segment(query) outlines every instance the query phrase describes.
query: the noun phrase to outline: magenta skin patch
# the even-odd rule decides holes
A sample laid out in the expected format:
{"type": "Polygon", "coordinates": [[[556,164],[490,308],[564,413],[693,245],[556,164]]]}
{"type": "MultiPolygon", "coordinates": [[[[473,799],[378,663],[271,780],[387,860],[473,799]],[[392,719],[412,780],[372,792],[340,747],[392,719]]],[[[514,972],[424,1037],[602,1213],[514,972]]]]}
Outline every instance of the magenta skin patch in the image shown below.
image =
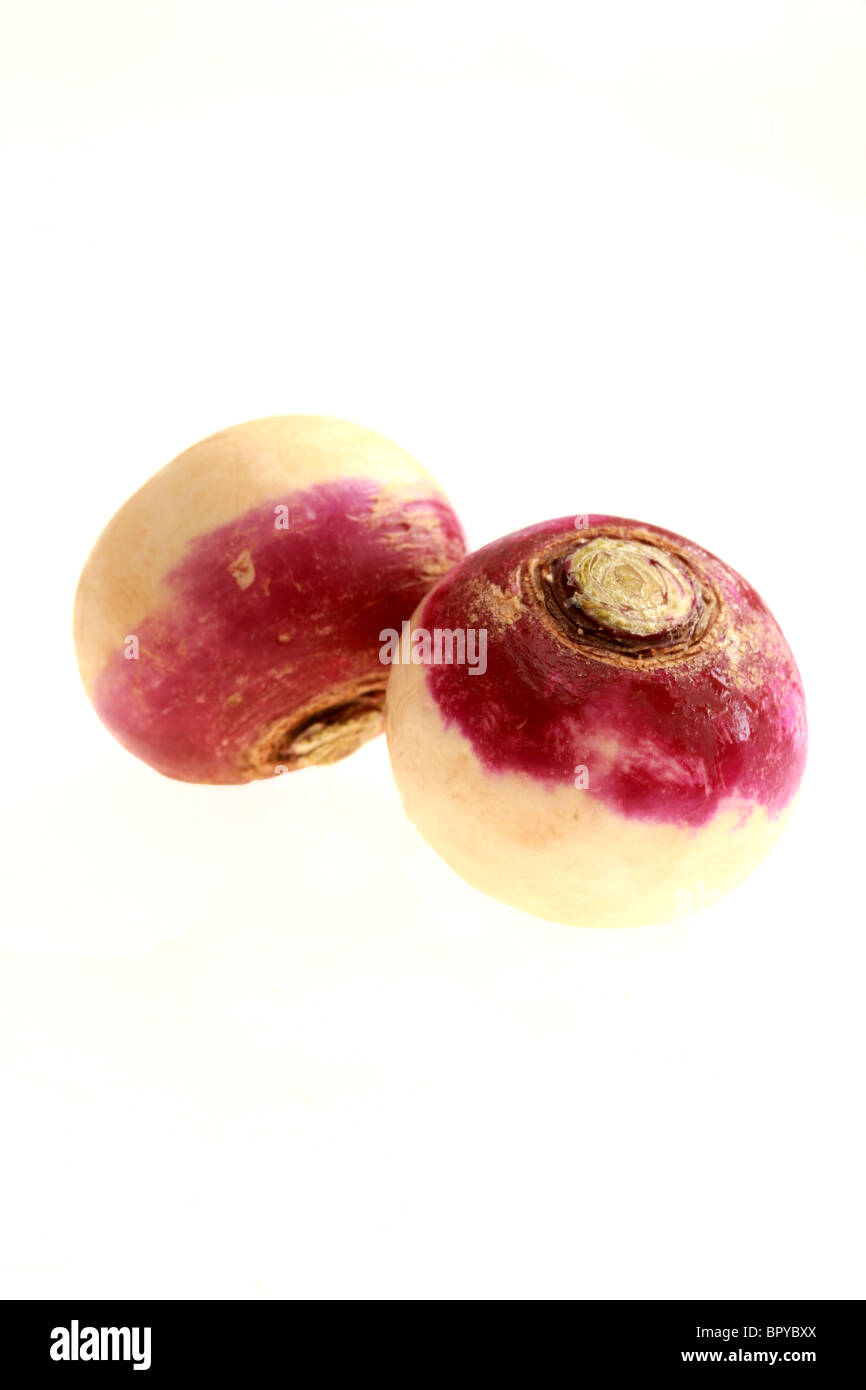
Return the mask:
{"type": "Polygon", "coordinates": [[[427,686],[446,725],[456,725],[488,773],[517,772],[552,786],[572,784],[577,765],[589,768],[589,795],[625,817],[689,827],[703,827],[728,805],[746,803],[776,817],[789,805],[800,783],[806,756],[806,704],[798,668],[779,627],[756,592],[724,562],[674,533],[623,518],[592,515],[578,531],[570,517],[525,528],[472,554],[438,584],[415,616],[425,629],[487,627],[487,673],[475,680],[465,665],[432,666],[426,673],[427,686]]]}
{"type": "Polygon", "coordinates": [[[92,699],[102,720],[126,748],[171,778],[234,784],[272,773],[276,766],[297,766],[305,729],[342,716],[349,706],[356,712],[381,710],[387,673],[378,660],[381,629],[400,625],[439,576],[465,553],[459,522],[440,494],[402,496],[398,488],[366,479],[350,479],[287,492],[190,543],[182,559],[164,578],[165,602],[137,625],[138,659],[129,661],[119,649],[96,680],[92,699]],[[279,530],[274,522],[280,506],[288,509],[288,525],[279,530]]]}

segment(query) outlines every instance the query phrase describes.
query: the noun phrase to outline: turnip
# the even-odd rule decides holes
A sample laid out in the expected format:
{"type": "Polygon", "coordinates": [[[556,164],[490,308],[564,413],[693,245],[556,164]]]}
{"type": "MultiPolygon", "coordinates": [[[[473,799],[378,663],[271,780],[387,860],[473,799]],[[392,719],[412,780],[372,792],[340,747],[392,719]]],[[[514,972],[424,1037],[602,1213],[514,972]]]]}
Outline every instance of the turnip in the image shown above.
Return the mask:
{"type": "Polygon", "coordinates": [[[774,844],[789,816],[806,759],[806,717],[801,680],[792,653],[767,607],[747,582],[715,556],[670,531],[622,518],[596,516],[550,521],[516,532],[468,556],[422,599],[411,621],[410,656],[391,668],[385,723],[394,774],[406,810],[421,833],[460,876],[493,897],[547,919],[570,924],[609,926],[662,922],[715,899],[745,878],[774,844]],[[454,643],[441,660],[412,655],[417,632],[487,632],[485,672],[453,659],[454,643]]]}
{"type": "Polygon", "coordinates": [[[75,639],[82,679],[99,716],[124,747],[168,777],[191,782],[229,784],[265,778],[280,770],[337,761],[381,730],[387,669],[379,662],[379,631],[408,617],[422,596],[465,553],[460,524],[437,484],[407,453],[375,432],[324,417],[290,416],[253,421],[218,433],[197,444],[163,468],[120,509],[102,532],[83,570],[75,604],[75,639]]]}

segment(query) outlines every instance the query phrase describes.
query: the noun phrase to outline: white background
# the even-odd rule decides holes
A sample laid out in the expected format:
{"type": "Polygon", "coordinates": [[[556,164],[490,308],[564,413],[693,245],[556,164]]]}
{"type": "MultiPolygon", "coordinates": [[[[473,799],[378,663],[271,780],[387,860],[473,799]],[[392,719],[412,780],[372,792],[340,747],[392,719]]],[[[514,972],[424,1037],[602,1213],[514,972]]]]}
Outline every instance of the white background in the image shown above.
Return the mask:
{"type": "Polygon", "coordinates": [[[317,1297],[863,1297],[862,578],[861,477],[866,449],[866,5],[849,0],[604,3],[253,3],[6,0],[0,37],[2,227],[4,865],[0,981],[0,1292],[6,1296],[317,1297]],[[480,897],[446,870],[401,814],[382,739],[340,765],[248,787],[215,790],[165,781],[116,746],[86,703],[73,660],[70,612],[77,575],[102,524],[148,475],[197,438],[245,418],[296,411],[341,415],[389,433],[439,476],[464,518],[471,546],[548,516],[604,510],[680,530],[739,568],[771,604],[799,660],[809,696],[812,753],[799,807],[783,840],[754,878],[726,901],[671,928],[603,933],[546,925],[480,897]]]}

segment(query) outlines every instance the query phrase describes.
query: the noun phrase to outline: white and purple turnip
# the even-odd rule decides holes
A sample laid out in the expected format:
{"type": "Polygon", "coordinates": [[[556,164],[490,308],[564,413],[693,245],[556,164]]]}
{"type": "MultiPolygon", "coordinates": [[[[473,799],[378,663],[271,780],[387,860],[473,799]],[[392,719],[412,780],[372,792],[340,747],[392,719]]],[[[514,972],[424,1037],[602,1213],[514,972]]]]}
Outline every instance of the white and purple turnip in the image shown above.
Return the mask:
{"type": "Polygon", "coordinates": [[[196,783],[233,784],[269,777],[276,770],[337,761],[381,730],[387,670],[379,661],[379,633],[408,617],[426,591],[463,556],[465,547],[458,519],[434,480],[406,453],[381,435],[345,422],[310,415],[262,419],[222,431],[193,446],[156,474],[117,512],[97,541],[80,579],[75,608],[76,649],[83,682],[99,716],[124,747],[166,776],[196,783]]]}
{"type": "Polygon", "coordinates": [[[412,619],[412,632],[487,630],[485,673],[458,661],[413,659],[393,665],[386,704],[386,728],[394,775],[406,810],[421,833],[460,876],[493,897],[549,920],[580,925],[621,926],[670,921],[690,902],[709,902],[744,879],[773,845],[787,820],[803,771],[806,749],[805,699],[797,666],[780,629],[757,593],[720,559],[670,531],[617,517],[595,516],[547,522],[516,532],[468,556],[422,599],[412,619]]]}

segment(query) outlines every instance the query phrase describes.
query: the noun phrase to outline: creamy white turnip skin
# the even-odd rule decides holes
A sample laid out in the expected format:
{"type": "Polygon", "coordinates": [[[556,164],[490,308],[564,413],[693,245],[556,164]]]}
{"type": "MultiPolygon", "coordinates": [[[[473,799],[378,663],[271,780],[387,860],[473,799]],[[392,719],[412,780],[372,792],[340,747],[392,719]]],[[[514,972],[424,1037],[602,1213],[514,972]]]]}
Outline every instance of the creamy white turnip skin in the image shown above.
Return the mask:
{"type": "Polygon", "coordinates": [[[753,869],[781,833],[806,762],[806,716],[800,673],[779,627],[755,591],[721,560],[671,532],[623,518],[592,516],[577,530],[571,517],[526,528],[469,555],[422,600],[412,620],[413,629],[487,629],[487,669],[482,679],[460,664],[402,664],[393,666],[386,705],[386,725],[393,770],[406,810],[425,838],[462,877],[495,898],[556,922],[613,927],[666,921],[729,890],[753,869]]]}
{"type": "Polygon", "coordinates": [[[381,730],[387,668],[379,661],[380,630],[399,626],[431,587],[466,551],[459,522],[436,483],[407,453],[375,432],[341,421],[303,415],[259,420],[228,429],[193,446],[160,471],[121,508],[99,537],[82,574],[75,605],[75,644],[84,685],[101,719],[124,747],[168,777],[199,783],[241,783],[270,776],[280,769],[336,761],[381,730]]]}

